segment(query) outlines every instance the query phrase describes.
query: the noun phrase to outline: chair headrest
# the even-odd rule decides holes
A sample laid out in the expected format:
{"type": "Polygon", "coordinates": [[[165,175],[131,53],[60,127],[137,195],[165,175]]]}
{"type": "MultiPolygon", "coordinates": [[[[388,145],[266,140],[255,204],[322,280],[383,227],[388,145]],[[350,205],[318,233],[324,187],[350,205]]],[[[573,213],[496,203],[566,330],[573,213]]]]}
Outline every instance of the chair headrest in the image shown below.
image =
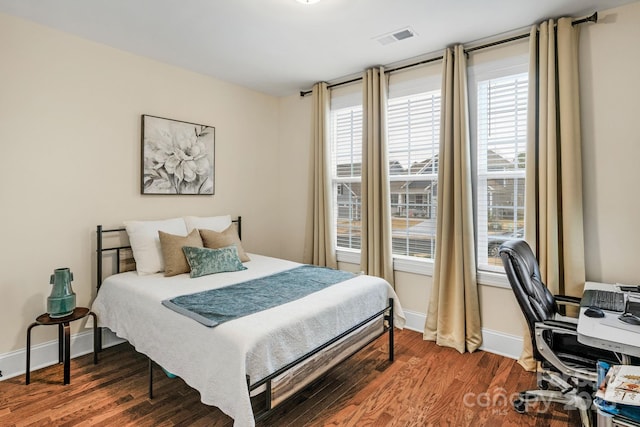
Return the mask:
{"type": "Polygon", "coordinates": [[[555,300],[543,282],[537,260],[529,245],[523,240],[508,240],[501,245],[499,251],[508,279],[527,321],[532,327],[535,322],[552,319],[557,311],[555,300]]]}

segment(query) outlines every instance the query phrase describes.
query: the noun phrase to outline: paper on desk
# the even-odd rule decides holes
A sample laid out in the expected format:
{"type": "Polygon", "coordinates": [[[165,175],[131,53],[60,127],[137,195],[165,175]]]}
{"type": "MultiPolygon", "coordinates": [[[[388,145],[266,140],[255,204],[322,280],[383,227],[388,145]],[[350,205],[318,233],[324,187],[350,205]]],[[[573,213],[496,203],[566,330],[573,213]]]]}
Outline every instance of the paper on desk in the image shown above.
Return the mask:
{"type": "Polygon", "coordinates": [[[628,365],[616,365],[611,367],[606,377],[604,386],[599,387],[596,397],[600,397],[608,402],[637,406],[640,406],[640,366],[628,365]]]}

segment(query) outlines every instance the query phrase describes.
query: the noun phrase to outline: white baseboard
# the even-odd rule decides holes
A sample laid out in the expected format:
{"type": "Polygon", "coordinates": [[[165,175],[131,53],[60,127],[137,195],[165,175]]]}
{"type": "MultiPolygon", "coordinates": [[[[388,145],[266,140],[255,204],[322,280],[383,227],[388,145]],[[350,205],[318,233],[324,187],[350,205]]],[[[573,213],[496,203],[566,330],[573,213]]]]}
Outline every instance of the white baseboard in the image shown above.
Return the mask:
{"type": "MultiPolygon", "coordinates": [[[[58,363],[58,339],[31,346],[31,372],[58,363]]],[[[26,374],[26,348],[22,349],[0,355],[0,371],[2,375],[0,381],[22,375],[26,374]]],[[[73,358],[93,352],[93,329],[74,334],[70,338],[70,348],[71,358],[73,358]]],[[[109,330],[103,328],[102,339],[103,349],[124,342],[109,330]]]]}
{"type": "Polygon", "coordinates": [[[483,343],[480,348],[481,350],[489,352],[513,359],[519,359],[523,346],[523,338],[521,337],[483,328],[482,331],[483,343]]]}
{"type": "MultiPolygon", "coordinates": [[[[522,337],[512,335],[501,332],[483,328],[482,331],[483,344],[479,349],[513,359],[518,359],[522,350],[523,342],[522,337]]],[[[422,333],[424,332],[424,327],[427,316],[423,313],[413,312],[408,310],[404,310],[406,321],[405,328],[422,333]]]]}
{"type": "Polygon", "coordinates": [[[418,332],[423,333],[426,320],[426,315],[422,313],[414,312],[407,310],[403,310],[405,315],[406,321],[405,328],[414,331],[418,332]]]}

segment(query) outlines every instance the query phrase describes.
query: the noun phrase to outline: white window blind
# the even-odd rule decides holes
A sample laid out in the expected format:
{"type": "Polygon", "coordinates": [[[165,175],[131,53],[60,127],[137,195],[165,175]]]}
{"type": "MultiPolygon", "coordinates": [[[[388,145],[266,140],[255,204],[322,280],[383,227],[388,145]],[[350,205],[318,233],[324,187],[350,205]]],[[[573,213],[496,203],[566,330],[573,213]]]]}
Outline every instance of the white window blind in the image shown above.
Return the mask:
{"type": "Polygon", "coordinates": [[[388,144],[392,229],[393,254],[426,258],[434,258],[435,243],[437,187],[440,109],[440,90],[436,90],[388,99],[388,144]]]}
{"type": "Polygon", "coordinates": [[[334,213],[337,241],[337,248],[360,249],[361,239],[361,171],[362,139],[362,105],[356,105],[331,110],[331,153],[334,213]]]}
{"type": "Polygon", "coordinates": [[[501,270],[502,265],[498,255],[498,249],[501,243],[511,238],[522,238],[524,234],[525,154],[526,146],[528,74],[524,72],[477,81],[477,182],[478,268],[486,270],[501,270]]]}

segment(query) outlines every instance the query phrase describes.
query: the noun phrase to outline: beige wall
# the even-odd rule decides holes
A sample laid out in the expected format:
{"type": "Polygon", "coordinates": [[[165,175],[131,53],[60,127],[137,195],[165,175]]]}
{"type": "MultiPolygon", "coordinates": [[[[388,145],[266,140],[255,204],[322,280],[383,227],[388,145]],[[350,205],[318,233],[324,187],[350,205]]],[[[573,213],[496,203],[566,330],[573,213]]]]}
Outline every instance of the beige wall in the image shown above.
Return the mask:
{"type": "MultiPolygon", "coordinates": [[[[640,1],[618,8],[600,12],[600,22],[595,25],[583,25],[581,31],[581,98],[583,117],[583,147],[587,279],[594,281],[640,283],[640,220],[640,200],[636,186],[640,184],[640,169],[637,165],[640,154],[640,133],[637,129],[638,115],[637,103],[640,98],[640,82],[637,77],[640,69],[640,50],[636,47],[640,36],[640,1]]],[[[483,328],[512,335],[520,335],[525,322],[510,289],[481,284],[479,290],[483,328]]],[[[396,291],[405,309],[422,314],[426,312],[431,286],[431,277],[405,272],[395,272],[396,291]]],[[[289,165],[305,161],[308,155],[307,128],[301,126],[296,137],[292,133],[280,139],[282,158],[289,165]]],[[[280,101],[281,121],[288,121],[290,117],[304,117],[303,110],[310,116],[310,102],[295,96],[280,101]]],[[[288,228],[287,243],[296,259],[301,259],[303,231],[288,228]]],[[[286,213],[288,223],[303,223],[303,210],[292,210],[286,213]]],[[[294,184],[299,191],[305,190],[301,182],[294,184]]],[[[280,185],[284,188],[290,180],[282,179],[280,185]]],[[[357,269],[342,262],[341,268],[357,269]]],[[[303,200],[304,196],[300,194],[297,199],[303,200]]]]}
{"type": "Polygon", "coordinates": [[[279,183],[280,193],[279,206],[280,252],[282,257],[299,262],[303,262],[307,209],[311,202],[311,176],[310,172],[311,162],[311,95],[301,99],[299,94],[279,99],[280,116],[279,131],[280,146],[278,151],[279,165],[279,183]]]}
{"type": "Polygon", "coordinates": [[[598,25],[588,25],[581,34],[581,92],[584,184],[585,188],[584,203],[586,258],[587,280],[640,284],[640,169],[638,161],[640,157],[640,110],[637,105],[640,98],[640,50],[637,45],[640,40],[640,1],[626,6],[601,12],[598,25]]]}
{"type": "MultiPolygon", "coordinates": [[[[49,276],[56,267],[70,267],[76,277],[73,285],[78,305],[88,306],[95,292],[94,232],[96,224],[119,225],[126,219],[155,219],[186,215],[230,214],[244,216],[243,235],[246,250],[279,256],[279,232],[272,225],[278,223],[278,99],[157,62],[116,50],[50,29],[0,14],[0,140],[3,163],[0,169],[0,223],[2,227],[0,282],[0,355],[25,347],[25,329],[38,315],[46,311],[46,297],[50,294],[49,276]],[[215,196],[144,196],[139,195],[140,167],[140,114],[148,114],[211,125],[216,127],[215,196]]],[[[56,328],[35,328],[33,334],[34,344],[55,339],[56,328]]],[[[75,322],[72,329],[77,332],[81,322],[75,322]]]]}

